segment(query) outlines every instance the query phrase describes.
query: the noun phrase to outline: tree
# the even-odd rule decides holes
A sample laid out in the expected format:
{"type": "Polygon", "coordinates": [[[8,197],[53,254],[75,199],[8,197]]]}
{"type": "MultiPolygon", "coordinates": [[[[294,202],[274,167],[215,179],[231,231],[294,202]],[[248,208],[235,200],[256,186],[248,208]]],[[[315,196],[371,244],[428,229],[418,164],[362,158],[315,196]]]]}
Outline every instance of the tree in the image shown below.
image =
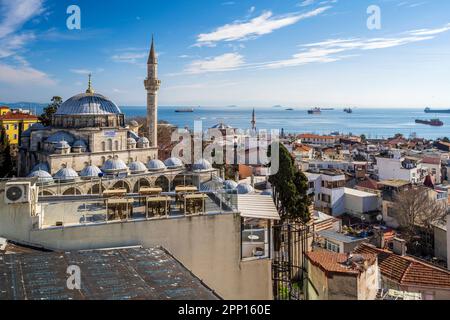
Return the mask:
{"type": "MultiPolygon", "coordinates": [[[[287,149],[280,143],[279,150],[279,169],[277,173],[269,177],[269,181],[274,188],[274,193],[277,200],[277,205],[283,219],[300,219],[304,222],[310,221],[309,210],[310,200],[307,195],[308,185],[308,181],[305,175],[295,167],[293,159],[287,149]]],[[[269,156],[271,152],[269,147],[269,156]]]]}
{"type": "Polygon", "coordinates": [[[449,143],[450,141],[450,139],[447,137],[445,137],[441,140],[444,142],[449,143]]]}
{"type": "Polygon", "coordinates": [[[58,96],[54,96],[51,100],[52,103],[50,104],[45,108],[44,107],[43,113],[39,118],[40,122],[46,126],[49,126],[51,123],[52,117],[56,112],[62,103],[62,98],[58,96]]]}
{"type": "Polygon", "coordinates": [[[11,148],[7,134],[5,129],[2,125],[0,133],[0,178],[3,178],[11,176],[14,171],[14,162],[11,155],[11,148]]]}
{"type": "Polygon", "coordinates": [[[420,238],[420,234],[432,234],[433,230],[433,224],[445,221],[447,213],[447,205],[445,201],[439,201],[434,198],[433,190],[423,187],[418,187],[411,189],[402,191],[395,194],[394,198],[396,218],[404,238],[410,244],[409,248],[413,251],[421,250],[424,255],[430,252],[432,244],[427,245],[427,241],[416,241],[420,238]],[[418,248],[417,244],[421,245],[418,248]]]}
{"type": "Polygon", "coordinates": [[[361,133],[360,140],[361,138],[361,142],[365,143],[367,140],[367,139],[366,135],[362,134],[361,133]]]}

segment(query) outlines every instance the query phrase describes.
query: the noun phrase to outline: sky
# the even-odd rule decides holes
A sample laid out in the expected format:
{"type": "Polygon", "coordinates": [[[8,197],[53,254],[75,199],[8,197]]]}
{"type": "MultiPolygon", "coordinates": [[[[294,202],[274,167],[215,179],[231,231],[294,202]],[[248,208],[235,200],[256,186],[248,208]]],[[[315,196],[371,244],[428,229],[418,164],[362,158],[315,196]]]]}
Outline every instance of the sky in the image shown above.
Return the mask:
{"type": "Polygon", "coordinates": [[[394,108],[409,107],[450,107],[450,0],[228,0],[126,0],[0,0],[0,101],[9,102],[24,101],[46,103],[55,95],[67,98],[86,90],[88,73],[92,73],[94,89],[122,106],[145,106],[146,96],[143,81],[146,76],[146,62],[153,34],[159,61],[159,77],[162,81],[159,100],[161,106],[223,106],[268,107],[279,105],[294,107],[337,106],[394,108]],[[80,7],[80,30],[67,28],[68,8],[71,4],[80,7]],[[379,8],[379,28],[368,28],[368,19],[373,22],[373,11],[367,9],[374,5],[379,8]]]}

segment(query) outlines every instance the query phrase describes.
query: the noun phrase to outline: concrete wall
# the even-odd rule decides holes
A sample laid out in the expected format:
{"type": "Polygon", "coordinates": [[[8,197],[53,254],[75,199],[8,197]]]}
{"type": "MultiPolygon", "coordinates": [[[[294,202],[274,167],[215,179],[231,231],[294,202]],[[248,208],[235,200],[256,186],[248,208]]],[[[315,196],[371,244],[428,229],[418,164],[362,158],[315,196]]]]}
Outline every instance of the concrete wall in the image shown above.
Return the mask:
{"type": "Polygon", "coordinates": [[[447,232],[444,228],[436,227],[436,226],[432,229],[434,229],[434,253],[435,257],[437,257],[446,261],[447,261],[447,232]]]}
{"type": "Polygon", "coordinates": [[[115,223],[37,230],[30,231],[39,217],[30,217],[30,205],[5,205],[3,200],[4,190],[0,194],[0,236],[26,244],[57,250],[77,250],[127,246],[131,245],[156,246],[161,246],[166,249],[187,268],[225,299],[272,299],[271,260],[267,259],[242,262],[240,258],[240,216],[235,214],[211,215],[172,219],[119,223],[115,223]]]}

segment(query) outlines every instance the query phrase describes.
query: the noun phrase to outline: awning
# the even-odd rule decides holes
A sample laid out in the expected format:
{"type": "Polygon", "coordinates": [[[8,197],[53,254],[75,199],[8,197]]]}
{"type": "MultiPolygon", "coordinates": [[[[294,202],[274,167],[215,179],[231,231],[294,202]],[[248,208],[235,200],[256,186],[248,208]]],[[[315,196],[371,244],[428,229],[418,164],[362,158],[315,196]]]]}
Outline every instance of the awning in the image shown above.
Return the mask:
{"type": "Polygon", "coordinates": [[[279,214],[271,196],[263,195],[238,195],[238,209],[242,217],[263,219],[276,220],[280,220],[279,214]]]}

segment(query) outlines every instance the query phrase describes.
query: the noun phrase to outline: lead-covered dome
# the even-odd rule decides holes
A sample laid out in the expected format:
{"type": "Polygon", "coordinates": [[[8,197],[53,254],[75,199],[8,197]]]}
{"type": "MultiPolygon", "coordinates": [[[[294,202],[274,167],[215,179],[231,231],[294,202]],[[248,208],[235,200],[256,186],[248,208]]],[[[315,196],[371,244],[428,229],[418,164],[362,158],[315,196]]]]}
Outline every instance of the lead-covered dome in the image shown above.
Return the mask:
{"type": "Polygon", "coordinates": [[[62,103],[55,114],[56,115],[97,115],[118,114],[122,113],[118,106],[113,102],[106,97],[100,94],[94,93],[82,93],[74,96],[62,103]]]}
{"type": "Polygon", "coordinates": [[[94,165],[89,165],[91,166],[86,166],[80,173],[80,177],[85,178],[97,178],[102,172],[98,167],[94,165]]]}
{"type": "Polygon", "coordinates": [[[34,177],[38,178],[38,183],[41,184],[49,184],[53,182],[53,178],[47,171],[41,170],[36,170],[29,174],[28,177],[34,177]]]}
{"type": "Polygon", "coordinates": [[[54,179],[62,182],[73,181],[79,177],[76,171],[71,168],[62,168],[54,175],[54,179]]]}
{"type": "Polygon", "coordinates": [[[154,160],[150,160],[147,164],[147,168],[151,171],[162,171],[166,169],[166,166],[162,161],[157,159],[152,159],[154,160]]]}

